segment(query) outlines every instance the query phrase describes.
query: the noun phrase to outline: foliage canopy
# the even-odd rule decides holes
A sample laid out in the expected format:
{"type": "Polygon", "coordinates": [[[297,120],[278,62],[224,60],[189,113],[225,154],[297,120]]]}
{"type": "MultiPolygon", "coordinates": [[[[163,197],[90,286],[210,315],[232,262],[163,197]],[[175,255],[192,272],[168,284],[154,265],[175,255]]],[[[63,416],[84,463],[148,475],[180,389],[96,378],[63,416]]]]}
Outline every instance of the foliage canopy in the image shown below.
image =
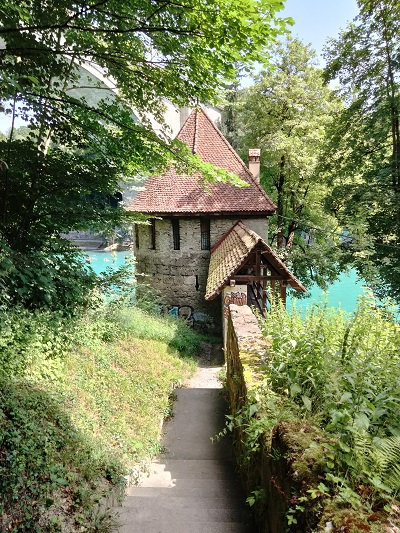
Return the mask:
{"type": "MultiPolygon", "coordinates": [[[[0,110],[11,117],[11,127],[6,139],[0,140],[0,237],[4,243],[3,251],[8,250],[23,257],[27,250],[44,250],[57,259],[61,232],[91,228],[107,230],[139,217],[120,208],[115,195],[122,185],[147,172],[153,172],[173,161],[187,169],[199,168],[209,179],[214,171],[191,155],[184,146],[169,141],[164,120],[165,98],[178,107],[203,102],[214,102],[218,88],[235,75],[235,66],[239,61],[248,66],[254,61],[262,61],[273,38],[284,30],[285,22],[276,15],[284,4],[277,0],[185,0],[178,2],[151,0],[106,0],[82,2],[29,0],[22,3],[7,0],[0,5],[0,110]],[[23,140],[16,135],[17,118],[28,123],[23,140]],[[156,133],[153,127],[154,121],[161,125],[156,133]]],[[[8,275],[4,266],[0,279],[8,275]]]]}
{"type": "Polygon", "coordinates": [[[340,91],[346,99],[346,106],[334,121],[326,147],[326,167],[331,177],[331,194],[329,200],[329,207],[348,229],[354,238],[350,251],[359,271],[374,287],[381,296],[387,294],[400,299],[400,272],[398,267],[400,256],[400,133],[399,79],[400,69],[398,43],[400,35],[398,2],[392,0],[359,0],[360,15],[336,38],[329,41],[326,52],[327,65],[325,74],[327,80],[339,79],[340,91]]]}
{"type": "Polygon", "coordinates": [[[251,146],[261,148],[261,184],[277,205],[277,219],[271,219],[270,240],[303,283],[309,284],[313,281],[324,287],[337,276],[340,242],[334,231],[337,227],[336,219],[324,210],[324,202],[328,189],[325,177],[318,167],[324,144],[326,129],[340,103],[331,90],[324,85],[322,71],[315,66],[315,53],[298,39],[289,38],[283,43],[277,43],[273,48],[271,61],[274,69],[262,71],[251,88],[234,93],[237,103],[230,110],[227,127],[233,131],[233,140],[245,158],[245,151],[251,146]],[[317,233],[314,227],[326,229],[321,233],[317,233]]]}

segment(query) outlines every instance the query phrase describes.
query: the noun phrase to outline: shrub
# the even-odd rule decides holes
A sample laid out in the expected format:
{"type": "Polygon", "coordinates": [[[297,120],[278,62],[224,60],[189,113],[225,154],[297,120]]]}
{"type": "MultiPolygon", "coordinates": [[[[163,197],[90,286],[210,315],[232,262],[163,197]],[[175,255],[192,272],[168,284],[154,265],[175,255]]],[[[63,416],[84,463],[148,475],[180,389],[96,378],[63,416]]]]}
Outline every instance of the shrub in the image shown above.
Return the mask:
{"type": "Polygon", "coordinates": [[[114,483],[121,479],[124,472],[122,463],[105,460],[105,456],[96,452],[92,442],[88,441],[71,421],[69,416],[62,406],[60,398],[33,385],[22,382],[11,382],[2,380],[0,396],[0,522],[2,531],[54,531],[52,525],[62,517],[63,525],[70,524],[71,530],[77,528],[81,522],[90,523],[94,518],[95,506],[111,487],[105,483],[99,483],[99,479],[111,479],[114,483]],[[81,494],[86,494],[85,506],[81,500],[81,494]]]}
{"type": "Polygon", "coordinates": [[[378,309],[375,301],[369,294],[360,299],[357,310],[351,317],[338,310],[329,309],[323,304],[313,306],[303,319],[294,309],[289,315],[281,305],[273,308],[261,325],[264,334],[271,342],[268,362],[263,366],[264,378],[260,388],[265,390],[266,401],[259,401],[260,406],[267,402],[270,410],[268,417],[278,423],[286,417],[305,419],[313,426],[323,431],[323,446],[326,459],[324,477],[319,489],[309,487],[315,498],[335,501],[340,505],[351,505],[356,509],[365,506],[371,511],[379,509],[391,512],[390,502],[399,495],[400,487],[400,420],[398,415],[400,404],[400,329],[389,306],[378,309]],[[282,399],[274,403],[267,401],[271,394],[282,399]]]}
{"type": "Polygon", "coordinates": [[[96,287],[96,274],[90,269],[85,267],[85,259],[82,253],[71,245],[68,241],[57,239],[46,244],[43,249],[33,249],[22,251],[11,250],[5,242],[0,239],[0,287],[2,291],[0,298],[0,304],[11,306],[19,305],[29,309],[48,309],[54,311],[60,311],[66,314],[71,315],[90,304],[92,296],[91,291],[96,287]]]}
{"type": "Polygon", "coordinates": [[[204,338],[187,325],[183,319],[172,317],[168,315],[158,316],[144,312],[137,308],[110,308],[108,311],[108,321],[124,335],[131,335],[138,338],[159,340],[168,344],[170,348],[176,350],[181,354],[187,356],[193,356],[200,352],[202,343],[204,338]]]}

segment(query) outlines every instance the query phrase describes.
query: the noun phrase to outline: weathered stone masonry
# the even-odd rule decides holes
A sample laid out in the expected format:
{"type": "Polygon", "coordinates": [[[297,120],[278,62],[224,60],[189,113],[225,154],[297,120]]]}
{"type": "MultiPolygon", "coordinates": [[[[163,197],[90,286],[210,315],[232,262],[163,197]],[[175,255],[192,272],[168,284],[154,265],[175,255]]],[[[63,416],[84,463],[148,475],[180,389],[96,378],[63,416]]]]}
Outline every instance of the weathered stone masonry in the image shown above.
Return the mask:
{"type": "MultiPolygon", "coordinates": [[[[137,272],[146,274],[146,282],[152,284],[162,294],[162,304],[169,306],[190,306],[193,310],[194,321],[207,322],[212,321],[217,327],[221,322],[221,308],[220,297],[209,303],[205,299],[205,293],[210,255],[210,250],[201,250],[201,219],[193,217],[179,217],[180,235],[180,250],[174,250],[171,218],[155,219],[155,249],[152,249],[151,226],[139,225],[135,234],[134,251],[137,262],[137,272]]],[[[237,218],[210,218],[210,247],[212,248],[231,227],[237,222],[237,218]]],[[[252,218],[246,219],[246,224],[257,232],[266,236],[268,225],[266,218],[252,218]]]]}

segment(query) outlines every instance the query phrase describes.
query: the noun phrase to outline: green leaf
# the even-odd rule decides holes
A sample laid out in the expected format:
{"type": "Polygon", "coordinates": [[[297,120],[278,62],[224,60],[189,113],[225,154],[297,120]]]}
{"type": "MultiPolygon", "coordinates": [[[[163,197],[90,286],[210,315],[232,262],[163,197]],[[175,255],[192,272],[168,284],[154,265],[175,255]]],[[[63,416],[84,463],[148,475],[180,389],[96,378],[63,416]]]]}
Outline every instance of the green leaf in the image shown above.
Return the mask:
{"type": "Polygon", "coordinates": [[[339,439],[338,444],[339,442],[339,447],[345,452],[349,453],[351,450],[351,448],[341,439],[339,439]]]}
{"type": "Polygon", "coordinates": [[[304,395],[301,396],[304,405],[307,410],[310,411],[312,410],[312,403],[309,397],[304,395]]]}
{"type": "Polygon", "coordinates": [[[251,404],[249,410],[249,416],[251,417],[258,412],[259,408],[257,404],[251,404]]]}
{"type": "Polygon", "coordinates": [[[354,423],[357,428],[361,430],[368,430],[370,423],[370,422],[366,414],[361,412],[362,413],[357,413],[354,418],[354,423]]]}
{"type": "Polygon", "coordinates": [[[343,393],[339,401],[339,403],[343,403],[347,402],[347,401],[352,399],[352,393],[348,392],[344,392],[346,393],[343,393]]]}
{"type": "Polygon", "coordinates": [[[295,383],[290,386],[290,395],[291,397],[295,397],[296,396],[302,392],[302,388],[296,383],[295,383]]]}

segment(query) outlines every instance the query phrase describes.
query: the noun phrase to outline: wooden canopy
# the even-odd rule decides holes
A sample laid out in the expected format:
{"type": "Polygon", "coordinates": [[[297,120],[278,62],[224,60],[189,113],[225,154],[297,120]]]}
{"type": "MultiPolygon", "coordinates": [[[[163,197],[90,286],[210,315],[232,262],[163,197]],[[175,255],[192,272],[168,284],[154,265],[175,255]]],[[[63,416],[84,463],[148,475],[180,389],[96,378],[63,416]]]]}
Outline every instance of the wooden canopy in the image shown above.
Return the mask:
{"type": "Polygon", "coordinates": [[[238,284],[247,284],[250,290],[249,299],[263,312],[269,299],[269,302],[276,291],[276,283],[280,286],[279,294],[283,301],[286,302],[286,287],[289,285],[297,291],[302,292],[307,292],[307,290],[259,235],[239,221],[231,228],[211,250],[210,264],[205,299],[212,300],[219,294],[225,286],[230,285],[233,280],[238,284]]]}

